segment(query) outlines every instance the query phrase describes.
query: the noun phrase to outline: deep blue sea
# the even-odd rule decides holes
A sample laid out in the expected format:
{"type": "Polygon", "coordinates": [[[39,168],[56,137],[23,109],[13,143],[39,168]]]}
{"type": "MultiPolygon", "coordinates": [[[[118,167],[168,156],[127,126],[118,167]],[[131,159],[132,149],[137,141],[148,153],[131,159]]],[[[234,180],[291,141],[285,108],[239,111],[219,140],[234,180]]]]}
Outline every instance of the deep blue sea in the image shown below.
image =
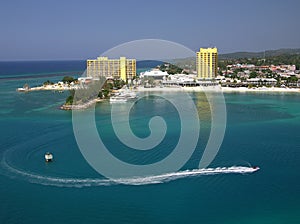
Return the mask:
{"type": "MultiPolygon", "coordinates": [[[[225,136],[219,152],[209,168],[256,165],[261,168],[258,172],[247,174],[225,174],[184,176],[155,183],[136,185],[105,182],[105,178],[96,172],[85,160],[78,147],[72,127],[72,112],[58,109],[70,93],[46,91],[21,93],[15,90],[27,83],[31,86],[37,86],[48,80],[59,81],[64,75],[80,76],[85,68],[85,61],[53,62],[0,62],[0,137],[0,223],[223,223],[250,224],[257,223],[300,223],[300,94],[282,93],[235,93],[225,94],[227,114],[227,123],[225,136]],[[46,164],[43,157],[48,150],[54,154],[54,162],[46,164]]],[[[150,96],[139,101],[130,115],[130,120],[133,131],[138,137],[147,137],[150,132],[148,124],[150,118],[157,115],[162,116],[168,126],[168,131],[162,143],[149,153],[133,151],[123,146],[115,135],[110,120],[111,103],[105,101],[97,104],[95,110],[95,118],[98,130],[105,144],[111,149],[113,154],[128,163],[139,164],[153,163],[169,155],[176,144],[180,134],[179,117],[174,107],[160,98],[150,96]]],[[[209,108],[203,94],[199,93],[190,93],[199,113],[201,124],[200,138],[194,154],[182,169],[196,169],[210,132],[209,108]]],[[[180,97],[179,93],[174,93],[174,97],[180,97]]]]}

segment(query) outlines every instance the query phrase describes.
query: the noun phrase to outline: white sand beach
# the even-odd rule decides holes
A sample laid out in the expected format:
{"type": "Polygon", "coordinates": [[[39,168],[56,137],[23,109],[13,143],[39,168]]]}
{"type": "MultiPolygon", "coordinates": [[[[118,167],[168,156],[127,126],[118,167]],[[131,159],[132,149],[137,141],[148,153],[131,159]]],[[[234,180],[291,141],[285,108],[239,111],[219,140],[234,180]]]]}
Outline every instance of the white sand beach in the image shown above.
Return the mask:
{"type": "Polygon", "coordinates": [[[252,88],[242,87],[235,88],[231,87],[222,87],[222,91],[225,92],[274,92],[279,93],[279,92],[283,93],[287,92],[300,93],[300,88],[288,88],[270,87],[271,88],[263,87],[252,88]]]}
{"type": "Polygon", "coordinates": [[[189,92],[193,92],[214,91],[221,91],[225,93],[228,92],[268,92],[285,93],[285,92],[289,93],[291,92],[296,93],[300,93],[300,88],[283,88],[273,87],[269,88],[265,87],[252,88],[242,87],[235,88],[231,87],[222,87],[218,85],[219,86],[214,86],[204,87],[200,86],[192,87],[162,87],[164,88],[158,87],[150,88],[138,87],[138,88],[133,90],[133,91],[142,92],[179,92],[184,91],[189,92]]]}

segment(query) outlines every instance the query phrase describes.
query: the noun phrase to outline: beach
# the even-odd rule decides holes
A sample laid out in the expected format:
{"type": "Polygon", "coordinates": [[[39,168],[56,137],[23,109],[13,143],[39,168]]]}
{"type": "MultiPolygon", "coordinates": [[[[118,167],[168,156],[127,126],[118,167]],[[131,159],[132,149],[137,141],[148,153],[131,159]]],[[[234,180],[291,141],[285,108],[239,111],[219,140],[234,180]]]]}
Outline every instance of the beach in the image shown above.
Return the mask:
{"type": "Polygon", "coordinates": [[[166,87],[160,88],[162,87],[157,87],[149,88],[139,87],[133,90],[133,91],[140,92],[178,92],[182,91],[191,92],[215,91],[221,91],[225,93],[228,92],[242,92],[240,93],[247,92],[268,92],[273,93],[271,92],[278,93],[300,93],[300,88],[283,88],[273,87],[269,88],[263,87],[253,88],[239,87],[235,88],[231,87],[222,87],[218,85],[219,86],[213,86],[205,87],[201,86],[193,87],[183,87],[179,86],[173,87],[166,87]]]}
{"type": "Polygon", "coordinates": [[[286,88],[272,87],[268,88],[264,87],[251,88],[243,87],[231,88],[233,87],[222,87],[222,91],[225,92],[268,92],[285,93],[289,93],[291,92],[296,93],[300,93],[300,88],[286,88]]]}

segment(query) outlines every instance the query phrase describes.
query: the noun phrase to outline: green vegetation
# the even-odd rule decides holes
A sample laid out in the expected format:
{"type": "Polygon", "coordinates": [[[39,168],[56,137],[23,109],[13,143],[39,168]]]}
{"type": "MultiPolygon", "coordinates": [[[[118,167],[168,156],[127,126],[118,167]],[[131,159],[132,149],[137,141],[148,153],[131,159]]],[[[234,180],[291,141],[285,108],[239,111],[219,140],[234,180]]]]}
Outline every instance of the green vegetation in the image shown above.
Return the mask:
{"type": "Polygon", "coordinates": [[[70,90],[70,94],[67,98],[65,104],[66,105],[73,105],[85,103],[93,99],[98,98],[108,98],[113,89],[120,89],[126,83],[122,80],[106,80],[103,76],[102,79],[101,79],[97,81],[93,81],[86,86],[86,88],[78,89],[77,88],[76,93],[75,95],[75,90],[70,90]]]}
{"type": "Polygon", "coordinates": [[[119,79],[115,79],[113,82],[113,88],[118,89],[122,88],[125,84],[125,82],[123,80],[119,79]]]}
{"type": "Polygon", "coordinates": [[[66,100],[66,103],[64,104],[68,105],[72,105],[73,103],[75,91],[73,89],[71,92],[71,96],[70,94],[66,100]],[[72,92],[73,90],[73,94],[72,92]]]}
{"type": "Polygon", "coordinates": [[[165,63],[157,67],[160,69],[160,70],[164,72],[165,71],[169,74],[173,75],[174,74],[178,74],[182,73],[183,69],[175,65],[169,63],[165,63]]]}
{"type": "MultiPolygon", "coordinates": [[[[276,65],[287,64],[296,65],[297,70],[300,70],[300,49],[280,49],[278,50],[271,50],[263,52],[238,52],[226,54],[219,54],[218,59],[219,57],[218,66],[222,70],[226,70],[226,66],[230,64],[238,64],[236,63],[245,64],[253,64],[257,66],[264,65],[269,65],[273,64],[276,65]]],[[[172,64],[173,64],[181,68],[196,70],[196,56],[192,57],[172,60],[172,64]]]]}
{"type": "Polygon", "coordinates": [[[256,66],[269,65],[296,65],[296,69],[300,70],[300,54],[293,54],[295,55],[287,54],[283,54],[281,55],[266,57],[265,59],[257,58],[248,58],[228,59],[223,59],[219,60],[218,65],[219,66],[221,70],[225,70],[227,65],[234,64],[252,64],[256,66]]]}
{"type": "Polygon", "coordinates": [[[299,55],[300,53],[300,49],[280,49],[276,50],[270,50],[259,52],[239,52],[224,54],[219,54],[219,59],[224,60],[228,60],[246,58],[255,58],[274,57],[284,55],[299,55]]]}
{"type": "Polygon", "coordinates": [[[271,57],[270,58],[266,58],[266,62],[265,63],[269,65],[270,64],[279,65],[283,64],[296,65],[296,69],[300,70],[300,55],[298,54],[296,55],[283,55],[271,57]]]}
{"type": "Polygon", "coordinates": [[[48,80],[44,82],[43,85],[51,85],[55,84],[51,81],[48,80]]]}
{"type": "Polygon", "coordinates": [[[110,89],[103,89],[99,92],[98,97],[102,99],[104,98],[108,98],[110,94],[110,89]]]}
{"type": "Polygon", "coordinates": [[[69,83],[74,82],[78,80],[70,76],[65,76],[64,78],[63,76],[62,82],[67,83],[71,84],[69,83]]]}
{"type": "Polygon", "coordinates": [[[75,95],[75,90],[70,90],[70,95],[67,97],[65,105],[76,105],[83,104],[93,99],[97,98],[99,93],[99,89],[101,86],[101,80],[99,81],[93,81],[93,82],[89,84],[87,88],[77,89],[75,95]]]}
{"type": "Polygon", "coordinates": [[[256,78],[258,75],[256,71],[252,71],[250,74],[249,78],[256,78]]]}

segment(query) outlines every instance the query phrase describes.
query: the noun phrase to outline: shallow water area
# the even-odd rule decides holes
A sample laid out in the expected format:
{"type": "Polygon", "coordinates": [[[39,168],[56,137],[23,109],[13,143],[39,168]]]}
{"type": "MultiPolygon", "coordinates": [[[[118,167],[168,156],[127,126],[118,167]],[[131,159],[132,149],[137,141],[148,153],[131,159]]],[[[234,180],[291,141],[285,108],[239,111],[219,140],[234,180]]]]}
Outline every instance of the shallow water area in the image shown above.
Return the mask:
{"type": "MultiPolygon", "coordinates": [[[[209,110],[201,93],[189,93],[194,101],[200,115],[201,129],[196,151],[181,171],[153,176],[143,177],[113,181],[102,176],[89,165],[80,152],[73,132],[71,111],[63,111],[58,108],[66,99],[68,92],[61,93],[49,91],[23,93],[15,92],[17,88],[27,83],[32,86],[40,84],[47,80],[61,80],[66,71],[58,72],[60,64],[55,72],[59,76],[42,77],[32,72],[37,77],[21,77],[31,72],[23,67],[23,73],[5,75],[5,79],[0,79],[1,96],[0,113],[0,133],[1,137],[0,146],[0,198],[0,223],[77,223],[184,223],[298,223],[300,219],[298,212],[300,201],[300,176],[298,167],[300,160],[300,119],[299,94],[291,93],[282,94],[248,93],[225,93],[227,113],[227,123],[224,141],[217,156],[207,170],[198,170],[197,166],[203,152],[210,131],[209,110]],[[48,151],[54,154],[53,163],[45,163],[44,154],[48,151]],[[256,172],[239,172],[247,170],[249,166],[259,166],[260,170],[256,172]]],[[[149,163],[157,161],[169,155],[179,136],[178,114],[174,108],[162,100],[154,97],[142,99],[130,114],[131,125],[134,133],[141,138],[149,135],[148,121],[154,114],[163,116],[170,129],[161,145],[147,153],[136,153],[120,143],[114,133],[109,119],[111,106],[108,101],[96,104],[95,113],[97,128],[103,140],[116,156],[131,163],[149,163]]],[[[54,64],[47,69],[40,69],[46,73],[53,74],[49,68],[54,64]]],[[[69,71],[77,71],[73,66],[69,71]]],[[[1,76],[5,74],[2,68],[1,76]]]]}

